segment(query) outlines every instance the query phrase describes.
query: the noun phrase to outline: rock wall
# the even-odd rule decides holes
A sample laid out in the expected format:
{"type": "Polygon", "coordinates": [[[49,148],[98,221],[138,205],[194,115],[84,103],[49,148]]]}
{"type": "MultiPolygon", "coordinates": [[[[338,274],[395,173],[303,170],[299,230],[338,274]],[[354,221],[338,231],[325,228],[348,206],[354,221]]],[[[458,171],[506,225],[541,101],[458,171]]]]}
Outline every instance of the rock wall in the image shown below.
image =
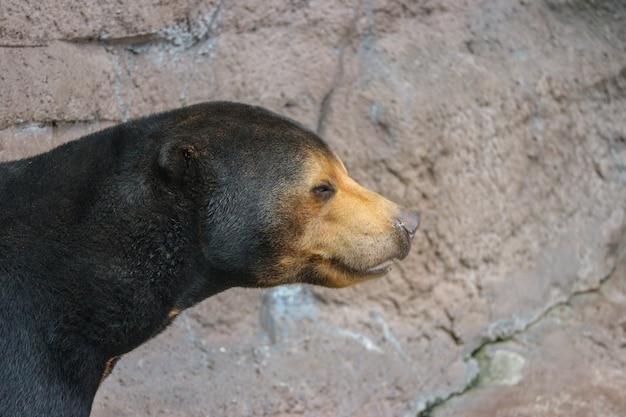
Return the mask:
{"type": "Polygon", "coordinates": [[[265,291],[232,289],[182,314],[167,332],[122,359],[97,396],[93,416],[451,416],[455,415],[626,416],[626,269],[621,261],[626,243],[626,4],[619,0],[417,0],[406,2],[391,0],[218,0],[163,2],[159,0],[17,1],[0,2],[0,160],[35,154],[87,133],[141,115],[203,101],[221,99],[259,104],[297,119],[326,138],[361,183],[405,205],[421,208],[423,222],[411,255],[383,279],[340,291],[304,286],[287,286],[265,291]]]}

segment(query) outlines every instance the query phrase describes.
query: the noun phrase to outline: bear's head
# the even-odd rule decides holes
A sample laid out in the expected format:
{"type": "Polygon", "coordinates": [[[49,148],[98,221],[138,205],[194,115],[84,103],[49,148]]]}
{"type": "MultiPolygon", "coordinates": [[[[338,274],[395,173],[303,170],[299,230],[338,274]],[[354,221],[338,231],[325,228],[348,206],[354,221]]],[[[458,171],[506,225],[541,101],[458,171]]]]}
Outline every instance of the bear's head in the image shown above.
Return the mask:
{"type": "Polygon", "coordinates": [[[205,260],[212,273],[231,280],[233,286],[265,287],[289,283],[309,283],[332,287],[343,287],[381,276],[390,270],[392,261],[406,256],[419,223],[418,215],[361,186],[351,178],[342,162],[317,135],[292,121],[263,109],[236,103],[207,103],[189,108],[172,116],[170,138],[161,147],[158,159],[160,167],[173,180],[202,182],[201,230],[205,260]]]}

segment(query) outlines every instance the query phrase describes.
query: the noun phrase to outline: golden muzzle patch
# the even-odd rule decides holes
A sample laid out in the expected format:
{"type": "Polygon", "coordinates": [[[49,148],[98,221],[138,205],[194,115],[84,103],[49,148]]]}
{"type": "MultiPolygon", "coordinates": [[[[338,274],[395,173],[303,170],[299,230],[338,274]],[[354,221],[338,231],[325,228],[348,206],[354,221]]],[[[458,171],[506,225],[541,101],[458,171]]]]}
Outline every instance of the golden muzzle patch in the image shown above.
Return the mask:
{"type": "Polygon", "coordinates": [[[342,162],[336,156],[320,158],[318,154],[308,163],[307,177],[308,197],[300,199],[302,216],[306,226],[299,240],[299,253],[313,264],[319,284],[331,287],[344,287],[383,275],[390,270],[394,259],[402,259],[407,256],[420,221],[417,212],[399,206],[376,193],[361,186],[349,176],[342,162]]]}

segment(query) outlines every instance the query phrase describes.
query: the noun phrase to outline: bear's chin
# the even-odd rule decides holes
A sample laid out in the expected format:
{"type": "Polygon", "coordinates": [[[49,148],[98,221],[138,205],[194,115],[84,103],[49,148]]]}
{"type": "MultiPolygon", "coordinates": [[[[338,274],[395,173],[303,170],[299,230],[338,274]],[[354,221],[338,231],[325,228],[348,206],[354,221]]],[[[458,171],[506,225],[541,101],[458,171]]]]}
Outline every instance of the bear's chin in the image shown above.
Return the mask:
{"type": "Polygon", "coordinates": [[[318,273],[316,275],[318,278],[309,283],[325,286],[325,287],[338,288],[346,287],[366,281],[372,280],[383,276],[391,270],[393,265],[393,259],[389,259],[377,265],[363,269],[357,269],[349,266],[340,261],[327,259],[323,262],[318,264],[316,269],[318,273]]]}

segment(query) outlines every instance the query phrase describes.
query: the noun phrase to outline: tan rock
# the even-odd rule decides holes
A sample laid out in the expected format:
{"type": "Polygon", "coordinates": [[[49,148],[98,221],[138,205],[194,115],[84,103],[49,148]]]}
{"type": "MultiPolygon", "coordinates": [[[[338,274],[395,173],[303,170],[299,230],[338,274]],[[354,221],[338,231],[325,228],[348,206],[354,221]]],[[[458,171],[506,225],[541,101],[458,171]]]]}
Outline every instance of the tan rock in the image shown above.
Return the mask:
{"type": "MultiPolygon", "coordinates": [[[[249,0],[233,2],[88,2],[76,7],[46,0],[35,3],[10,1],[0,4],[0,46],[0,66],[0,160],[27,156],[109,124],[141,115],[206,100],[237,100],[262,105],[294,118],[323,134],[360,182],[405,205],[421,208],[423,222],[412,252],[387,278],[339,291],[297,286],[263,291],[230,290],[182,314],[167,332],[121,360],[98,394],[93,416],[202,415],[415,416],[435,401],[473,386],[482,370],[472,354],[483,345],[510,337],[523,341],[529,323],[540,322],[531,328],[547,341],[523,350],[515,342],[497,347],[490,364],[502,362],[505,372],[493,381],[515,381],[515,385],[485,384],[469,392],[477,400],[470,409],[493,410],[487,395],[517,391],[500,401],[518,409],[502,416],[529,413],[528,403],[565,408],[585,386],[550,396],[533,387],[545,370],[555,387],[567,387],[571,377],[557,373],[558,366],[571,368],[580,381],[593,381],[601,396],[576,410],[589,415],[622,415],[620,395],[584,366],[587,358],[621,388],[621,377],[600,360],[602,355],[620,357],[622,349],[608,342],[604,353],[586,338],[573,340],[567,332],[581,330],[579,324],[544,317],[547,310],[581,292],[593,292],[613,269],[626,236],[626,9],[618,2],[542,2],[485,0],[401,2],[390,0],[336,2],[326,1],[249,0]],[[562,349],[567,353],[550,368],[540,356],[562,349]]],[[[589,321],[582,304],[575,304],[569,318],[589,321]]],[[[604,332],[619,332],[619,325],[601,325],[604,332]]],[[[598,308],[616,301],[601,299],[598,308]]]]}

